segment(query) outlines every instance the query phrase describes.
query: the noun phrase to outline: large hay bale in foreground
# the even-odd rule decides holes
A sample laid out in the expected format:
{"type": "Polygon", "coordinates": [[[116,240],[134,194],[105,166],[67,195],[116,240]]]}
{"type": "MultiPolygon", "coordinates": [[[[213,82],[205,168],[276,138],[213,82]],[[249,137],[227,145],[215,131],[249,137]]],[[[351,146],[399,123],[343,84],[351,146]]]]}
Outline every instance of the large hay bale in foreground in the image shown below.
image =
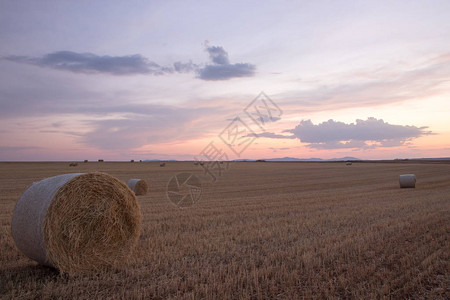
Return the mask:
{"type": "Polygon", "coordinates": [[[413,174],[405,174],[399,176],[399,183],[401,188],[415,188],[416,180],[416,176],[413,174]]]}
{"type": "Polygon", "coordinates": [[[75,173],[61,175],[49,178],[36,182],[23,193],[16,205],[12,220],[12,234],[17,247],[30,258],[42,264],[55,267],[64,273],[90,273],[121,266],[127,259],[137,242],[140,232],[141,216],[140,209],[135,196],[126,185],[117,179],[105,173],[75,173]]]}
{"type": "Polygon", "coordinates": [[[137,195],[146,195],[149,189],[148,185],[146,181],[141,179],[131,179],[127,182],[127,186],[137,195]]]}

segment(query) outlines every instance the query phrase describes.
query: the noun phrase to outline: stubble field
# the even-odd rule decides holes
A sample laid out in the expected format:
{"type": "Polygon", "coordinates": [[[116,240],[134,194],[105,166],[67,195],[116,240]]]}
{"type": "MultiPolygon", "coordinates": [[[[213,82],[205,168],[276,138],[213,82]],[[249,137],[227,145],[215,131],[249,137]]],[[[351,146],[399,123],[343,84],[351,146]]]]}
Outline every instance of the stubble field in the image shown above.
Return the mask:
{"type": "Polygon", "coordinates": [[[26,298],[135,299],[223,299],[380,298],[449,299],[450,295],[449,261],[450,257],[450,163],[354,163],[350,166],[340,163],[266,163],[244,162],[234,163],[214,184],[203,178],[203,197],[191,207],[179,209],[166,198],[166,184],[172,176],[180,172],[191,172],[200,176],[203,170],[191,162],[168,162],[164,168],[155,162],[131,163],[93,162],[71,167],[66,163],[0,163],[0,299],[26,298]],[[17,250],[10,233],[10,225],[15,203],[25,189],[35,181],[64,173],[104,171],[124,181],[133,178],[145,179],[149,184],[151,192],[138,198],[143,214],[141,237],[127,268],[93,276],[74,276],[62,275],[50,268],[39,266],[17,250]],[[418,181],[415,189],[399,189],[398,174],[416,173],[418,181]]]}

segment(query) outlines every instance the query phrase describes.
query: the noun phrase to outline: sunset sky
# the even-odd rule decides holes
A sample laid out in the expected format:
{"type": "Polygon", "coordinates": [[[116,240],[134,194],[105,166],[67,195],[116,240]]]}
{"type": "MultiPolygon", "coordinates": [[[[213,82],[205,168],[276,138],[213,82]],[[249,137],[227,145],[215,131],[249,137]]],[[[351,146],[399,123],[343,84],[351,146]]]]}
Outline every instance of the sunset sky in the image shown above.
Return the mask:
{"type": "Polygon", "coordinates": [[[189,160],[200,157],[212,149],[218,150],[230,159],[257,159],[281,157],[318,158],[324,159],[349,156],[364,159],[450,157],[450,1],[118,1],[7,1],[0,1],[0,161],[77,160],[95,160],[166,159],[189,160]],[[255,106],[261,114],[255,114],[255,106]]]}

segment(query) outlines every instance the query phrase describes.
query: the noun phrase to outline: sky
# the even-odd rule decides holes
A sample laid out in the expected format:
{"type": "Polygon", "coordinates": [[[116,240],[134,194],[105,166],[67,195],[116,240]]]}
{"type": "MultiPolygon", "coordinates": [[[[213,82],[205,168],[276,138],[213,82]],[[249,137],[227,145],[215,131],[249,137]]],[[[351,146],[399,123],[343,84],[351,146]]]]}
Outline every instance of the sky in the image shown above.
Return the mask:
{"type": "Polygon", "coordinates": [[[356,157],[362,159],[378,159],[450,157],[450,1],[321,1],[6,1],[0,1],[0,161],[144,160],[148,159],[175,160],[259,159],[283,157],[316,158],[356,157]]]}

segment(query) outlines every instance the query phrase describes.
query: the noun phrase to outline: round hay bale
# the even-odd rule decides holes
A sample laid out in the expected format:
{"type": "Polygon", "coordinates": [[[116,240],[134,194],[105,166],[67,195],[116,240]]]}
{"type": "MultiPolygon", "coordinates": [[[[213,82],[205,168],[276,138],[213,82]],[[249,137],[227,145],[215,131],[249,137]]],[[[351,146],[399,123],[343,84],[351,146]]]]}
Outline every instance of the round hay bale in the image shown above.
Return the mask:
{"type": "Polygon", "coordinates": [[[348,166],[351,166],[352,164],[352,162],[346,162],[347,167],[348,166]]]}
{"type": "Polygon", "coordinates": [[[161,162],[160,165],[160,167],[163,167],[167,164],[165,162],[161,162]]]}
{"type": "Polygon", "coordinates": [[[88,160],[84,160],[84,163],[88,163],[88,160]]]}
{"type": "Polygon", "coordinates": [[[415,188],[416,180],[416,176],[413,174],[405,174],[399,176],[399,183],[401,188],[415,188]]]}
{"type": "Polygon", "coordinates": [[[139,179],[131,179],[127,182],[127,186],[137,195],[146,195],[149,189],[148,185],[145,180],[139,179]]]}
{"type": "Polygon", "coordinates": [[[51,177],[35,183],[24,192],[16,204],[12,220],[12,235],[17,246],[25,255],[41,264],[58,268],[61,272],[70,274],[99,272],[113,267],[120,267],[126,261],[137,242],[140,233],[141,213],[136,197],[124,183],[105,173],[74,173],[51,177]]]}
{"type": "Polygon", "coordinates": [[[132,159],[129,161],[132,163],[134,163],[134,160],[132,159]]]}

